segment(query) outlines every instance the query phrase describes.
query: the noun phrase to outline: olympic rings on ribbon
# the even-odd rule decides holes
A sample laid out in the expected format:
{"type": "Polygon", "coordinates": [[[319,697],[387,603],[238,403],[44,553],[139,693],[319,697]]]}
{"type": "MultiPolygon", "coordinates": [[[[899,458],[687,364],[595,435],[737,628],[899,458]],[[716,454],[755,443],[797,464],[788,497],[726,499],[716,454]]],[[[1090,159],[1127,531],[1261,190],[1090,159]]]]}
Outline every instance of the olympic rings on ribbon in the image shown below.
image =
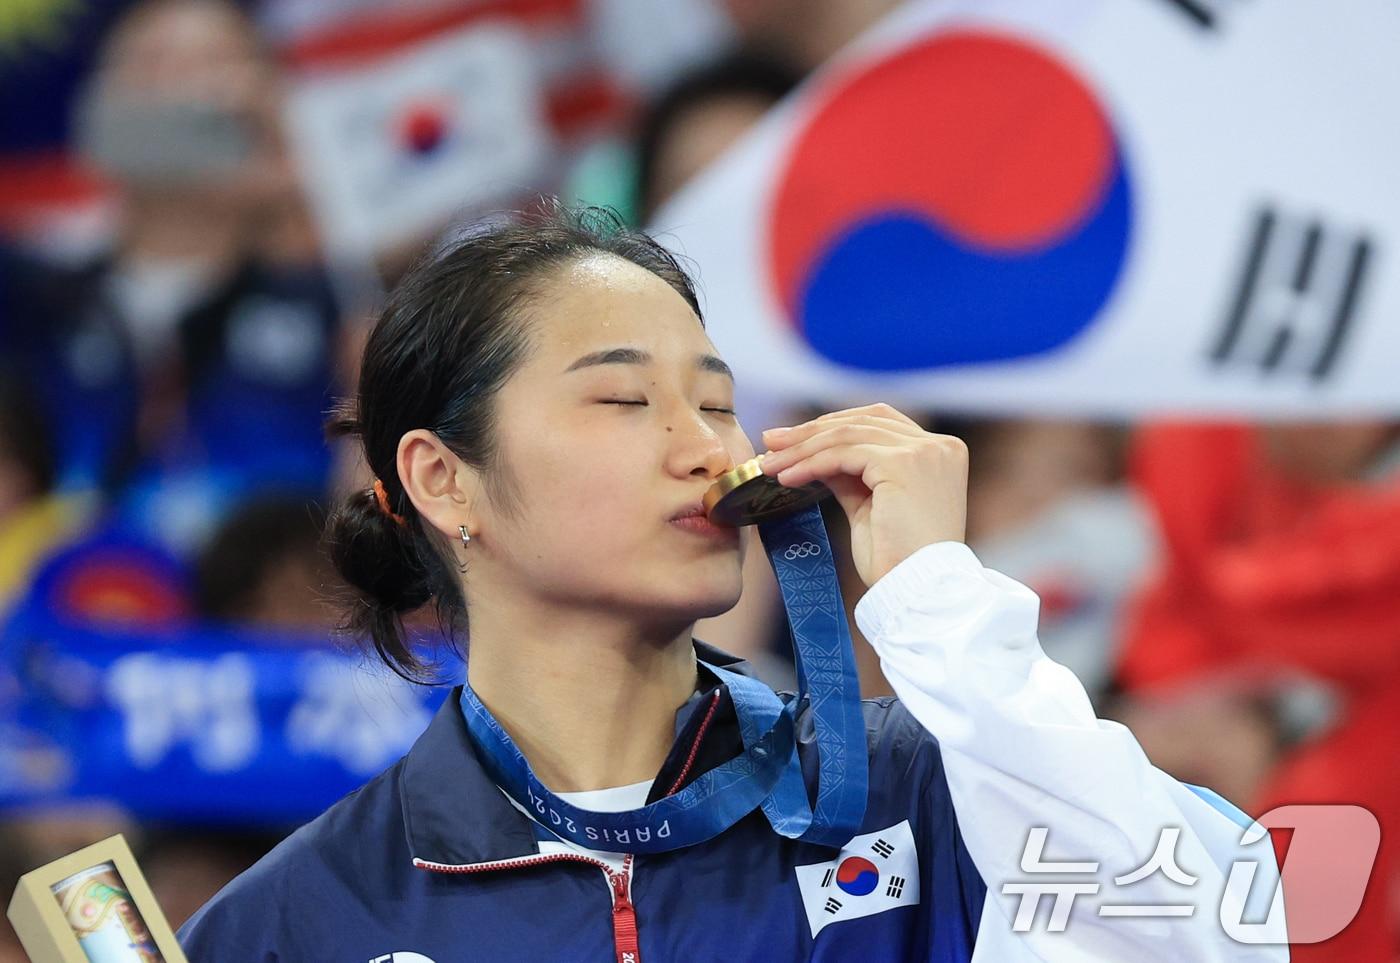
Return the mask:
{"type": "Polygon", "coordinates": [[[810,541],[806,541],[799,544],[791,545],[784,551],[783,556],[788,560],[795,560],[801,558],[815,557],[821,554],[821,547],[810,541]]]}

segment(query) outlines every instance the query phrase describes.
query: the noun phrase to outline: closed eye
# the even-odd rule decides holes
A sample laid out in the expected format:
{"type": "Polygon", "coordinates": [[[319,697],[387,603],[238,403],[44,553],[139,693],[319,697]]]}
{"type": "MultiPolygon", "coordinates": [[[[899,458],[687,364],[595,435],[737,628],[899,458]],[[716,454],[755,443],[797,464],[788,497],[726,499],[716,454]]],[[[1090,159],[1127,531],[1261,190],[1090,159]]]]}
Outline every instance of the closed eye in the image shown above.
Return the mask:
{"type": "MultiPolygon", "coordinates": [[[[626,406],[648,406],[649,402],[642,400],[610,399],[603,399],[598,403],[626,406]]],[[[731,416],[737,416],[736,410],[731,408],[715,407],[702,407],[701,410],[711,412],[719,413],[731,416]]]]}

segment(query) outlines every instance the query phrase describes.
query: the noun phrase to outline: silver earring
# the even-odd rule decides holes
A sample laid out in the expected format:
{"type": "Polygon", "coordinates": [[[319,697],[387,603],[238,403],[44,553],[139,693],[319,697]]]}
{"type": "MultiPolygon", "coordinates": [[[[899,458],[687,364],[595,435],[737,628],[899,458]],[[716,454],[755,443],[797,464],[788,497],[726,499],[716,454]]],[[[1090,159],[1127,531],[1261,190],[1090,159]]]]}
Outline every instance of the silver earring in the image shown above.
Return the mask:
{"type": "Polygon", "coordinates": [[[466,529],[465,525],[459,525],[459,532],[460,530],[462,544],[464,548],[466,547],[471,538],[466,529]]]}

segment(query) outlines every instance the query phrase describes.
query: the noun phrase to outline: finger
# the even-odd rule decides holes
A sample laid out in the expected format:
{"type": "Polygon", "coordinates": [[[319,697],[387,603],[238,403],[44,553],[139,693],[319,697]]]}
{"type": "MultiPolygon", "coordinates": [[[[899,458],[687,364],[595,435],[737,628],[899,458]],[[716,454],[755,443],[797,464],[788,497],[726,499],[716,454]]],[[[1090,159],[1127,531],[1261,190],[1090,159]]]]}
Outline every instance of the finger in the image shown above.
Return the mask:
{"type": "Polygon", "coordinates": [[[863,479],[864,474],[871,463],[890,450],[888,446],[873,444],[856,444],[826,448],[779,472],[777,476],[780,483],[787,487],[799,487],[813,481],[829,481],[847,477],[863,479]]]}
{"type": "Polygon", "coordinates": [[[897,422],[911,428],[922,431],[922,427],[912,418],[887,403],[880,402],[868,405],[835,411],[818,416],[817,421],[840,417],[846,415],[862,415],[897,422]]]}
{"type": "Polygon", "coordinates": [[[849,519],[853,517],[855,512],[871,497],[871,489],[860,478],[848,475],[836,475],[825,478],[822,483],[832,492],[838,504],[849,519]]]}
{"type": "Polygon", "coordinates": [[[838,445],[865,443],[885,446],[908,445],[911,437],[880,425],[849,422],[832,424],[819,430],[795,444],[765,453],[762,465],[765,474],[772,475],[824,449],[838,445]]]}
{"type": "Polygon", "coordinates": [[[914,432],[923,432],[922,427],[901,412],[886,403],[879,403],[859,407],[827,412],[797,426],[788,426],[787,430],[792,430],[797,427],[806,427],[829,424],[835,421],[854,420],[863,420],[875,422],[891,423],[903,430],[914,432]]]}
{"type": "Polygon", "coordinates": [[[916,437],[928,434],[921,427],[904,417],[890,417],[879,411],[873,410],[877,406],[869,406],[864,409],[855,409],[829,413],[796,426],[769,429],[763,433],[763,441],[772,449],[788,447],[818,431],[837,424],[850,423],[877,425],[911,437],[916,437]]]}

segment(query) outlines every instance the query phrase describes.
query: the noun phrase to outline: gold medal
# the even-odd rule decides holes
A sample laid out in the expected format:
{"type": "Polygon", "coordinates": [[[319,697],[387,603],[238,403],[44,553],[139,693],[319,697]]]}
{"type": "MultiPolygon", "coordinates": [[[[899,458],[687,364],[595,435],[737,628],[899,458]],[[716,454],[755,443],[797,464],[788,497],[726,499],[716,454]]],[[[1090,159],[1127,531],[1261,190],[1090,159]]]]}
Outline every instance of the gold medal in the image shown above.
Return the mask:
{"type": "Polygon", "coordinates": [[[831,494],[831,490],[818,481],[796,488],[785,487],[773,476],[764,475],[761,466],[763,455],[758,455],[722,475],[703,496],[703,503],[709,519],[715,523],[738,527],[755,524],[798,511],[820,501],[831,494]]]}

